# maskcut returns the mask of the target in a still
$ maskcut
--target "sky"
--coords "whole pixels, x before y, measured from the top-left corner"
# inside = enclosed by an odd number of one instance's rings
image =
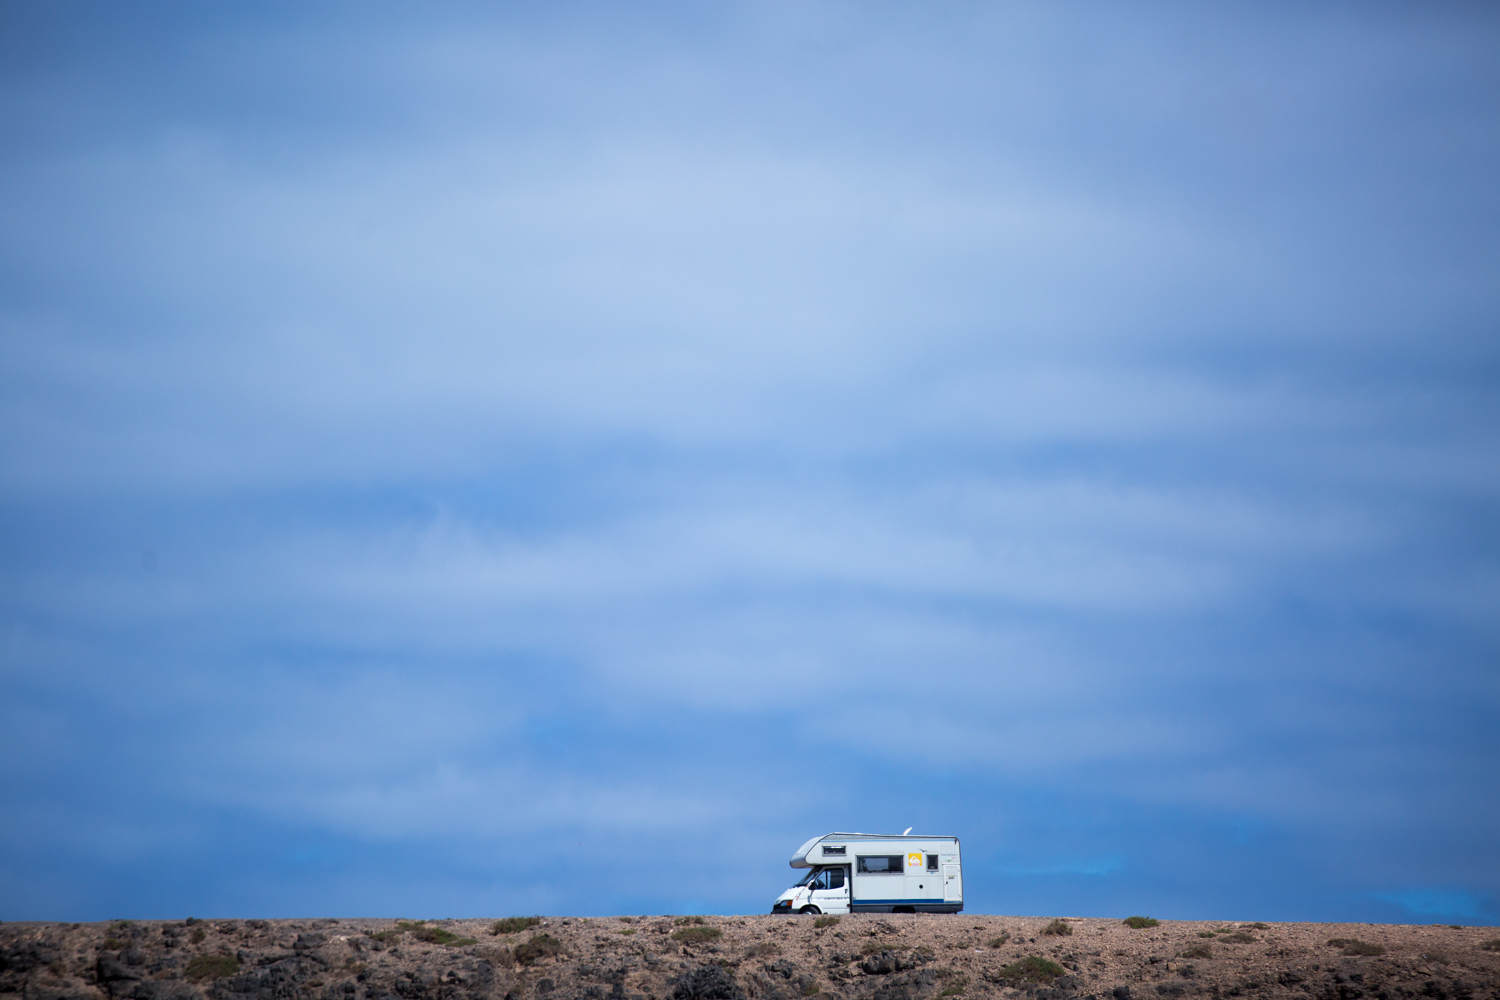
[[[967,913],[1500,924],[1500,10],[1483,4],[997,3],[117,4],[2,0],[0,15],[0,920],[764,912],[796,875],[786,861],[807,838],[835,830],[960,836]]]

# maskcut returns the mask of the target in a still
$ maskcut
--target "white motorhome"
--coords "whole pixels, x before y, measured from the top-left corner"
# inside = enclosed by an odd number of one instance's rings
[[[879,835],[856,833],[832,833],[809,840],[790,858],[792,868],[809,869],[806,875],[777,899],[771,913],[957,913],[963,909],[962,881],[959,842],[955,836]]]

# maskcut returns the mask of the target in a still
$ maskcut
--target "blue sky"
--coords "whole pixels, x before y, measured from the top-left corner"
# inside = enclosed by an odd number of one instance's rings
[[[970,912],[1223,919],[1500,923],[1500,530],[1500,186],[1500,16],[1486,5],[1109,4],[253,5],[120,7],[67,2],[0,6],[0,893],[0,919],[763,912],[793,876],[785,861],[806,837],[833,830],[924,831],[962,837]]]

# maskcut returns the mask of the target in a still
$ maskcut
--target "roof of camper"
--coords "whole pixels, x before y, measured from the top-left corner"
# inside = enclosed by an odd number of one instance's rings
[[[806,860],[808,854],[816,844],[831,838],[844,841],[935,840],[951,840],[956,842],[958,838],[950,835],[914,834],[872,834],[852,832],[836,832],[815,837],[806,842],[792,857],[790,863],[791,867],[811,867],[811,863]]]

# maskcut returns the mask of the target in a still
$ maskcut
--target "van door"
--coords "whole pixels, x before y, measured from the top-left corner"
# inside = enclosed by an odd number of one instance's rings
[[[847,867],[830,867],[822,870],[812,884],[809,902],[825,914],[842,914],[850,912],[850,884]]]
[[[957,858],[945,858],[942,865],[943,871],[943,898],[945,902],[962,902],[962,888],[960,867]]]

